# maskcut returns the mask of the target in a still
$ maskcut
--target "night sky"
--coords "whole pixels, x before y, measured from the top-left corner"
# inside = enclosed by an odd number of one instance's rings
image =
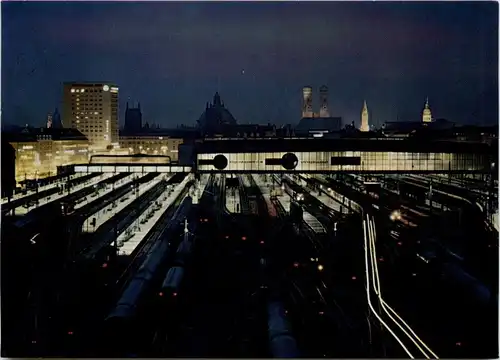
[[[226,105],[240,123],[296,123],[300,118],[302,85],[312,85],[316,90],[323,83],[330,87],[330,112],[335,116],[342,116],[345,123],[353,121],[358,125],[363,101],[367,100],[373,125],[395,120],[418,121],[427,95],[434,116],[462,123],[495,124],[498,120],[498,4],[494,2],[475,3],[457,2],[426,3],[365,2],[345,3],[336,2],[226,3],[107,3],[101,2],[45,3],[29,2],[2,2],[2,123],[43,125],[48,112],[61,105],[63,81],[112,81],[120,87],[120,123],[124,122],[125,101],[141,101],[144,121],[174,128],[178,124],[194,124],[215,92],[219,91]]]

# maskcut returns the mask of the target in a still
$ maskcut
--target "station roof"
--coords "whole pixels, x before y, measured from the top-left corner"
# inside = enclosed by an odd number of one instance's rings
[[[427,141],[423,139],[414,140],[414,139],[397,140],[387,139],[329,139],[297,138],[231,139],[206,140],[197,144],[196,153],[231,153],[254,152],[304,152],[327,151],[355,151],[378,152],[415,152],[430,153],[434,152],[439,153],[474,153],[483,154],[493,153],[495,150],[488,145],[483,143],[478,143],[450,141]]]

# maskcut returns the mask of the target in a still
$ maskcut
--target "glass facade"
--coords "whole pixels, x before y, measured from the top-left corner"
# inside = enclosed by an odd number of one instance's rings
[[[346,172],[355,171],[378,172],[391,171],[419,171],[423,172],[430,171],[438,172],[457,171],[489,171],[489,161],[486,155],[473,154],[432,153],[386,152],[341,151],[343,152],[296,152],[295,154],[299,160],[296,168],[291,171],[302,172],[312,171],[317,172],[344,171]],[[285,171],[281,165],[265,165],[265,159],[281,159],[285,152],[273,152],[271,153],[229,153],[223,154],[228,160],[228,165],[222,172],[243,171]],[[332,157],[338,158],[353,157],[360,159],[360,165],[331,165]],[[199,171],[212,171],[216,170],[212,164],[197,165]],[[217,154],[198,154],[198,160],[212,160]]]
[[[16,181],[31,180],[56,175],[58,166],[62,166],[88,162],[88,149],[89,145],[87,140],[52,140],[49,135],[41,135],[37,141],[23,142],[13,142],[9,143],[14,147],[16,154],[15,165]]]
[[[131,172],[142,173],[147,173],[151,172],[166,173],[191,172],[191,167],[187,166],[166,166],[136,165],[131,166],[121,165],[117,166],[109,165],[99,166],[101,165],[75,165],[73,170],[77,173],[90,173],[95,172],[118,173],[122,172],[127,173]]]

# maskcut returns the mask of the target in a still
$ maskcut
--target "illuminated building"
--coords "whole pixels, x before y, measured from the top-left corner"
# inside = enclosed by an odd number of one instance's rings
[[[342,123],[342,117],[331,117],[328,105],[328,87],[324,85],[319,88],[320,100],[320,108],[319,112],[313,112],[312,95],[312,87],[306,85],[303,89],[302,117],[299,123],[294,130],[294,135],[302,137],[305,136],[320,137],[324,137],[328,134],[329,137],[336,136],[331,134],[336,134],[341,131]]]
[[[120,136],[119,145],[121,150],[128,150],[128,154],[132,155],[136,154],[159,155],[169,156],[172,161],[178,161],[179,146],[183,143],[183,139],[178,137],[174,138],[162,133],[161,128],[160,131],[154,131],[138,134],[128,134]],[[168,132],[168,130],[164,130],[163,132]]]
[[[128,132],[140,132],[142,128],[142,114],[140,104],[139,102],[137,108],[129,108],[129,106],[128,102],[127,102],[125,114],[125,123],[124,130]]]
[[[92,149],[102,150],[118,144],[118,87],[112,84],[104,82],[73,82],[64,84],[64,97],[63,120],[64,126],[77,129],[88,138]]]
[[[310,86],[304,86],[303,89],[303,96],[302,113],[302,117],[305,118],[312,117],[314,116],[313,112],[312,95],[312,87]]]
[[[14,148],[15,156],[15,178],[17,182],[27,179],[43,178],[57,174],[57,167],[61,166],[88,162],[88,157],[89,143],[86,137],[82,133],[75,129],[35,128],[24,128],[22,131],[2,134],[2,142],[7,142]]]
[[[321,86],[319,90],[320,94],[320,108],[319,117],[322,118],[326,118],[330,117],[328,106],[328,87],[324,85],[322,86]]]
[[[422,122],[427,123],[433,122],[432,121],[432,114],[429,105],[428,99],[427,97],[426,101],[422,115]]]
[[[369,115],[367,105],[365,100],[364,103],[361,116],[361,122],[360,131],[364,132],[368,132],[369,130]]]

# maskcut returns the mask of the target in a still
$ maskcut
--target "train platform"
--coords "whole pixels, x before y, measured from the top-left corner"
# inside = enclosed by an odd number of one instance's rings
[[[168,196],[168,190],[162,193],[157,199],[160,204],[160,209],[154,212],[154,215],[144,224],[140,224],[140,220],[147,216],[148,213],[156,206],[154,203],[143,212],[139,217],[139,221],[135,221],[122,233],[118,237],[118,243],[126,239],[128,233],[132,232],[134,235],[120,247],[118,254],[127,256],[131,254],[135,249],[144,239],[161,217],[170,207],[181,193],[185,187],[190,178],[188,175],[181,183],[176,185],[170,196]]]
[[[156,185],[161,181],[161,177],[156,177],[151,181],[147,183],[140,185],[138,193],[134,195],[131,191],[119,199],[115,202],[117,206],[113,209],[113,203],[110,204],[105,208],[101,210],[96,214],[89,216],[86,220],[83,225],[83,231],[89,233],[96,231],[100,226],[110,219],[129,205],[141,195],[145,192],[149,190]],[[94,217],[96,218],[96,222],[95,226],[92,226],[91,222]]]
[[[97,177],[89,180],[89,181],[75,186],[70,188],[70,192],[64,191],[63,194],[56,194],[40,199],[38,205],[33,206],[26,208],[24,206],[20,206],[14,209],[15,215],[25,215],[30,211],[36,208],[54,201],[63,199],[66,195],[72,194],[84,188],[95,185],[101,181],[105,180],[115,175],[116,174],[104,174]]]
[[[114,185],[113,187],[113,184],[107,184],[106,186],[106,190],[102,191],[95,196],[89,195],[86,196],[85,200],[75,205],[74,209],[77,210],[83,207],[84,206],[94,202],[98,200],[102,197],[108,194],[119,187],[124,185],[133,181],[133,176],[132,174],[130,175],[117,181]]]

